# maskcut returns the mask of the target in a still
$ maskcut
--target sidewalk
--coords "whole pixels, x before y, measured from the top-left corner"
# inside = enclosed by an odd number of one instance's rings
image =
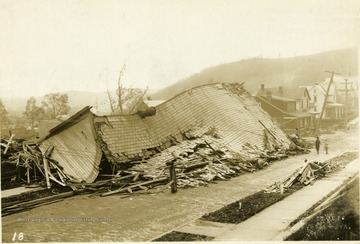
[[[41,190],[45,188],[41,187],[30,188],[22,187],[16,187],[18,188],[14,188],[6,190],[1,191],[1,198],[5,198],[11,196],[19,195],[26,192],[31,192]]]
[[[325,196],[343,184],[344,181],[358,173],[359,158],[348,164],[341,170],[317,181],[312,185],[307,186],[294,193],[283,200],[269,207],[245,221],[238,224],[225,224],[199,220],[190,223],[175,230],[176,231],[210,236],[214,237],[213,241],[282,241],[290,232],[285,230],[291,222],[297,218]]]

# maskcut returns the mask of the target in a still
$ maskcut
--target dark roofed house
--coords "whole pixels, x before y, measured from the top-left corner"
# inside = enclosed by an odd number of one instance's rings
[[[268,114],[264,112],[252,96],[244,90],[242,85],[236,83],[232,84],[214,84],[197,87],[182,93],[163,103],[151,108],[149,113],[138,113],[127,115],[97,116],[91,113],[90,108],[85,108],[61,124],[51,130],[49,134],[39,142],[41,150],[44,154],[49,147],[54,147],[51,157],[63,167],[65,173],[71,176],[74,180],[90,182],[94,181],[99,171],[99,167],[102,154],[113,165],[137,161],[141,161],[177,144],[195,138],[201,138],[214,129],[219,138],[215,140],[233,153],[239,152],[246,156],[247,149],[256,150],[264,150],[266,146],[264,140],[270,134],[268,139],[274,148],[287,149],[291,143],[287,137],[272,121]]]
[[[310,129],[314,127],[314,115],[308,112],[309,106],[310,96],[308,91],[306,87],[292,88],[286,88],[281,86],[276,88],[265,88],[264,83],[259,90],[256,95],[256,100],[260,103],[262,108],[267,112],[278,125],[282,129],[291,131],[292,130],[305,130]]]

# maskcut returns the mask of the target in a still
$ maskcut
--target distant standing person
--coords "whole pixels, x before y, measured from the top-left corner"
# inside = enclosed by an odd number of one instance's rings
[[[315,142],[315,143],[317,154],[319,154],[320,145],[320,141],[318,136]]]
[[[329,142],[325,141],[325,146],[324,146],[326,154],[328,154],[328,143]]]

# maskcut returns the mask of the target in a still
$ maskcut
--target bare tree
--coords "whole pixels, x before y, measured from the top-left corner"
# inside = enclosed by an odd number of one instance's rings
[[[114,114],[128,114],[132,112],[142,99],[146,93],[148,88],[147,87],[144,91],[138,88],[129,87],[125,87],[123,84],[123,79],[122,81],[126,68],[124,64],[119,73],[119,76],[117,82],[117,87],[115,96],[113,96],[109,90],[110,89],[107,89],[107,93],[110,105],[111,113]]]
[[[68,95],[66,94],[54,93],[50,93],[45,95],[45,98],[43,102],[42,101],[43,106],[42,106],[45,112],[46,116],[50,119],[54,119],[58,117],[59,116],[68,114],[70,110],[70,106],[68,104]]]

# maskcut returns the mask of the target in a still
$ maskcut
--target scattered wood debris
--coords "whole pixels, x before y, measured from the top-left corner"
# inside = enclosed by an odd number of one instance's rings
[[[307,185],[313,183],[317,178],[321,176],[325,176],[329,171],[327,168],[328,164],[324,164],[319,162],[310,162],[305,165],[301,167],[296,170],[289,176],[285,179],[281,181],[276,182],[266,189],[267,192],[285,191],[290,188],[293,184],[298,183],[305,185]]]
[[[330,173],[334,172],[344,167],[344,164],[349,162],[359,156],[355,153],[349,152],[336,157],[332,159],[325,162],[310,162],[303,166],[297,169],[289,176],[283,180],[277,181],[275,182],[266,189],[266,192],[279,192],[288,190],[292,185],[299,183],[299,184],[308,185],[313,183],[317,179],[325,176]]]
[[[309,141],[305,138],[301,138],[299,135],[295,134],[289,134],[288,137],[291,141],[291,143],[289,147],[291,152],[290,151],[290,155],[294,155],[300,153],[307,153],[309,152],[309,148],[313,145],[310,144],[311,141]]]
[[[7,215],[25,210],[28,210],[32,208],[49,204],[60,201],[70,196],[74,195],[74,192],[67,192],[63,193],[46,197],[29,201],[21,202],[22,203],[12,204],[7,206],[4,204],[5,206],[2,206],[2,216],[6,216]]]
[[[181,188],[205,186],[216,180],[227,180],[235,176],[248,172],[253,172],[269,165],[272,161],[287,158],[290,152],[277,146],[280,142],[271,131],[264,127],[264,141],[265,149],[260,149],[245,143],[241,152],[232,152],[216,134],[216,130],[212,128],[211,133],[207,133],[200,137],[191,137],[150,156],[127,164],[125,168],[119,169],[111,174],[100,174],[95,182],[90,183],[80,182],[65,173],[60,164],[50,156],[55,147],[49,146],[43,154],[35,142],[10,139],[2,142],[2,155],[8,152],[5,162],[14,165],[18,172],[16,179],[28,184],[37,183],[51,189],[53,184],[69,187],[74,191],[88,191],[94,195],[106,196],[114,194],[131,194],[137,192],[145,193],[161,191],[174,185],[170,178],[169,162],[173,162],[176,174],[176,187]],[[309,167],[304,170],[303,178],[305,183],[310,183],[316,166]],[[286,187],[290,186],[292,182],[286,182]]]

